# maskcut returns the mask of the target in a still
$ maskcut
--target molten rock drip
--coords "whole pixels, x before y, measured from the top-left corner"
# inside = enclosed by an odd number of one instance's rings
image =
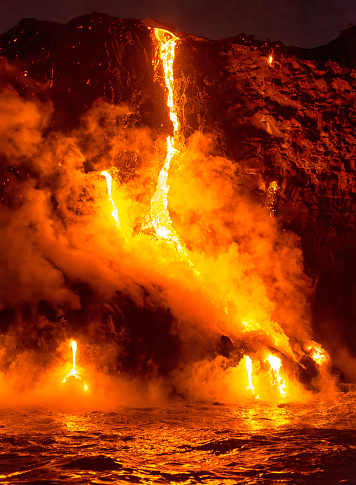
[[[71,343],[73,360],[73,364],[72,368],[68,374],[66,375],[62,381],[63,385],[74,380],[82,381],[82,379],[78,372],[76,368],[76,358],[77,346],[77,342],[73,340]],[[88,391],[88,385],[84,382],[82,382],[82,386],[84,391]]]
[[[156,190],[151,200],[151,208],[150,212],[146,218],[141,231],[151,233],[160,239],[163,239],[176,246],[179,252],[186,256],[186,251],[184,243],[173,228],[168,209],[168,193],[169,189],[168,178],[171,164],[178,151],[178,144],[177,140],[180,128],[177,113],[177,105],[174,94],[174,78],[173,67],[175,56],[175,49],[178,38],[170,32],[157,28],[153,31],[158,44],[159,58],[163,66],[164,82],[167,92],[167,106],[169,110],[169,115],[173,125],[173,137],[168,136],[166,140],[167,144],[167,152],[165,162],[159,174]]]
[[[195,399],[238,401],[245,399],[298,399],[308,397],[310,392],[335,388],[330,355],[313,339],[323,335],[323,299],[330,293],[324,283],[329,265],[335,274],[335,257],[347,260],[352,245],[345,232],[345,246],[334,245],[341,214],[335,207],[351,199],[345,217],[353,216],[354,177],[349,158],[343,155],[345,169],[333,170],[328,159],[338,152],[338,128],[331,120],[326,131],[325,109],[317,111],[315,98],[337,112],[339,123],[347,123],[343,110],[355,82],[336,63],[323,63],[321,52],[304,52],[243,38],[213,42],[99,14],[77,18],[64,27],[28,20],[1,36],[0,105],[5,115],[0,126],[2,261],[1,271],[6,285],[0,289],[0,375],[5,394],[16,398],[23,373],[33,376],[23,393],[28,397],[34,388],[40,397],[54,375],[56,384],[62,380],[68,337],[78,335],[81,351],[80,359],[97,394],[110,395],[110,402],[158,402],[173,394]],[[339,353],[326,338],[321,343],[332,350],[342,369],[349,350]],[[75,361],[76,347],[73,340],[73,366],[63,381],[80,380]],[[344,145],[351,149],[352,135],[345,129]],[[309,308],[315,294],[314,327]],[[332,94],[338,103],[328,103]]]

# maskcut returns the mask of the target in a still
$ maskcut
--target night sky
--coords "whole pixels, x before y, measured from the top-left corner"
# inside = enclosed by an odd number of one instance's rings
[[[273,41],[281,40],[285,45],[296,45],[302,47],[313,47],[329,42],[338,36],[340,31],[346,28],[350,24],[356,24],[356,0],[186,0],[0,0],[0,33],[7,31],[23,18],[34,18],[38,20],[47,20],[65,23],[78,16],[95,11],[122,18],[134,18],[141,19],[149,17],[164,22],[171,22],[180,31],[208,38],[215,39],[238,35],[239,33],[254,34],[256,38],[264,40],[268,38]]]

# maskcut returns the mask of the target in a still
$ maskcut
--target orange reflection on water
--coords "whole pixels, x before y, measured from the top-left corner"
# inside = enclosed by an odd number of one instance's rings
[[[89,423],[88,419],[86,416],[78,414],[71,414],[63,413],[62,415],[63,425],[64,423],[66,429],[71,432],[85,432],[89,431],[88,423]]]
[[[238,417],[243,419],[247,429],[254,431],[259,431],[270,427],[275,428],[279,428],[288,427],[291,423],[292,414],[290,410],[291,405],[270,403],[260,403],[256,401],[249,406],[245,406],[234,411],[234,414]]]

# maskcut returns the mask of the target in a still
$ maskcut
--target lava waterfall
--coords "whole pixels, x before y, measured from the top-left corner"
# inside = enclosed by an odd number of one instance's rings
[[[351,302],[356,283],[352,269],[355,263],[355,169],[352,157],[356,141],[350,128],[354,120],[356,80],[350,59],[338,58],[338,39],[331,47],[303,50],[241,37],[214,42],[180,33],[151,21],[120,20],[101,13],[78,18],[66,25],[25,20],[0,37],[0,103],[3,114],[0,125],[1,225],[0,380],[3,391],[0,404],[56,401],[76,391],[79,398],[115,403],[159,402],[177,394],[188,399],[222,401],[307,399],[312,393],[335,388],[339,377],[349,380],[356,378],[353,356],[356,346],[350,325],[354,310]],[[73,352],[73,367],[70,362],[70,345]],[[356,35],[352,29],[344,35]]]

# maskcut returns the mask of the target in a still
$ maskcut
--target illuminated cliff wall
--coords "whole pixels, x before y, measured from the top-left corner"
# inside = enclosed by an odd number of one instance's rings
[[[217,42],[180,34],[174,62],[174,85],[179,131],[174,147],[178,152],[170,167],[168,201],[171,222],[189,254],[184,263],[143,230],[167,151],[167,138],[177,135],[167,104],[163,70],[155,61],[154,22],[125,21],[94,13],[64,25],[25,20],[1,37],[1,123],[2,279],[0,319],[2,332],[2,365],[6,368],[48,365],[49,354],[59,359],[61,340],[78,336],[92,361],[105,373],[125,372],[131,375],[168,376],[179,392],[192,393],[194,379],[216,372],[217,361],[224,359],[232,366],[263,348],[279,352],[289,373],[313,389],[319,372],[310,345],[312,337],[323,344],[347,380],[354,379],[353,355],[356,351],[353,328],[355,279],[355,200],[354,151],[355,79],[352,48],[353,28],[332,45],[309,51],[256,41],[242,36]],[[110,170],[122,235],[113,222],[102,170]],[[204,367],[194,367],[200,362],[211,362]]]

